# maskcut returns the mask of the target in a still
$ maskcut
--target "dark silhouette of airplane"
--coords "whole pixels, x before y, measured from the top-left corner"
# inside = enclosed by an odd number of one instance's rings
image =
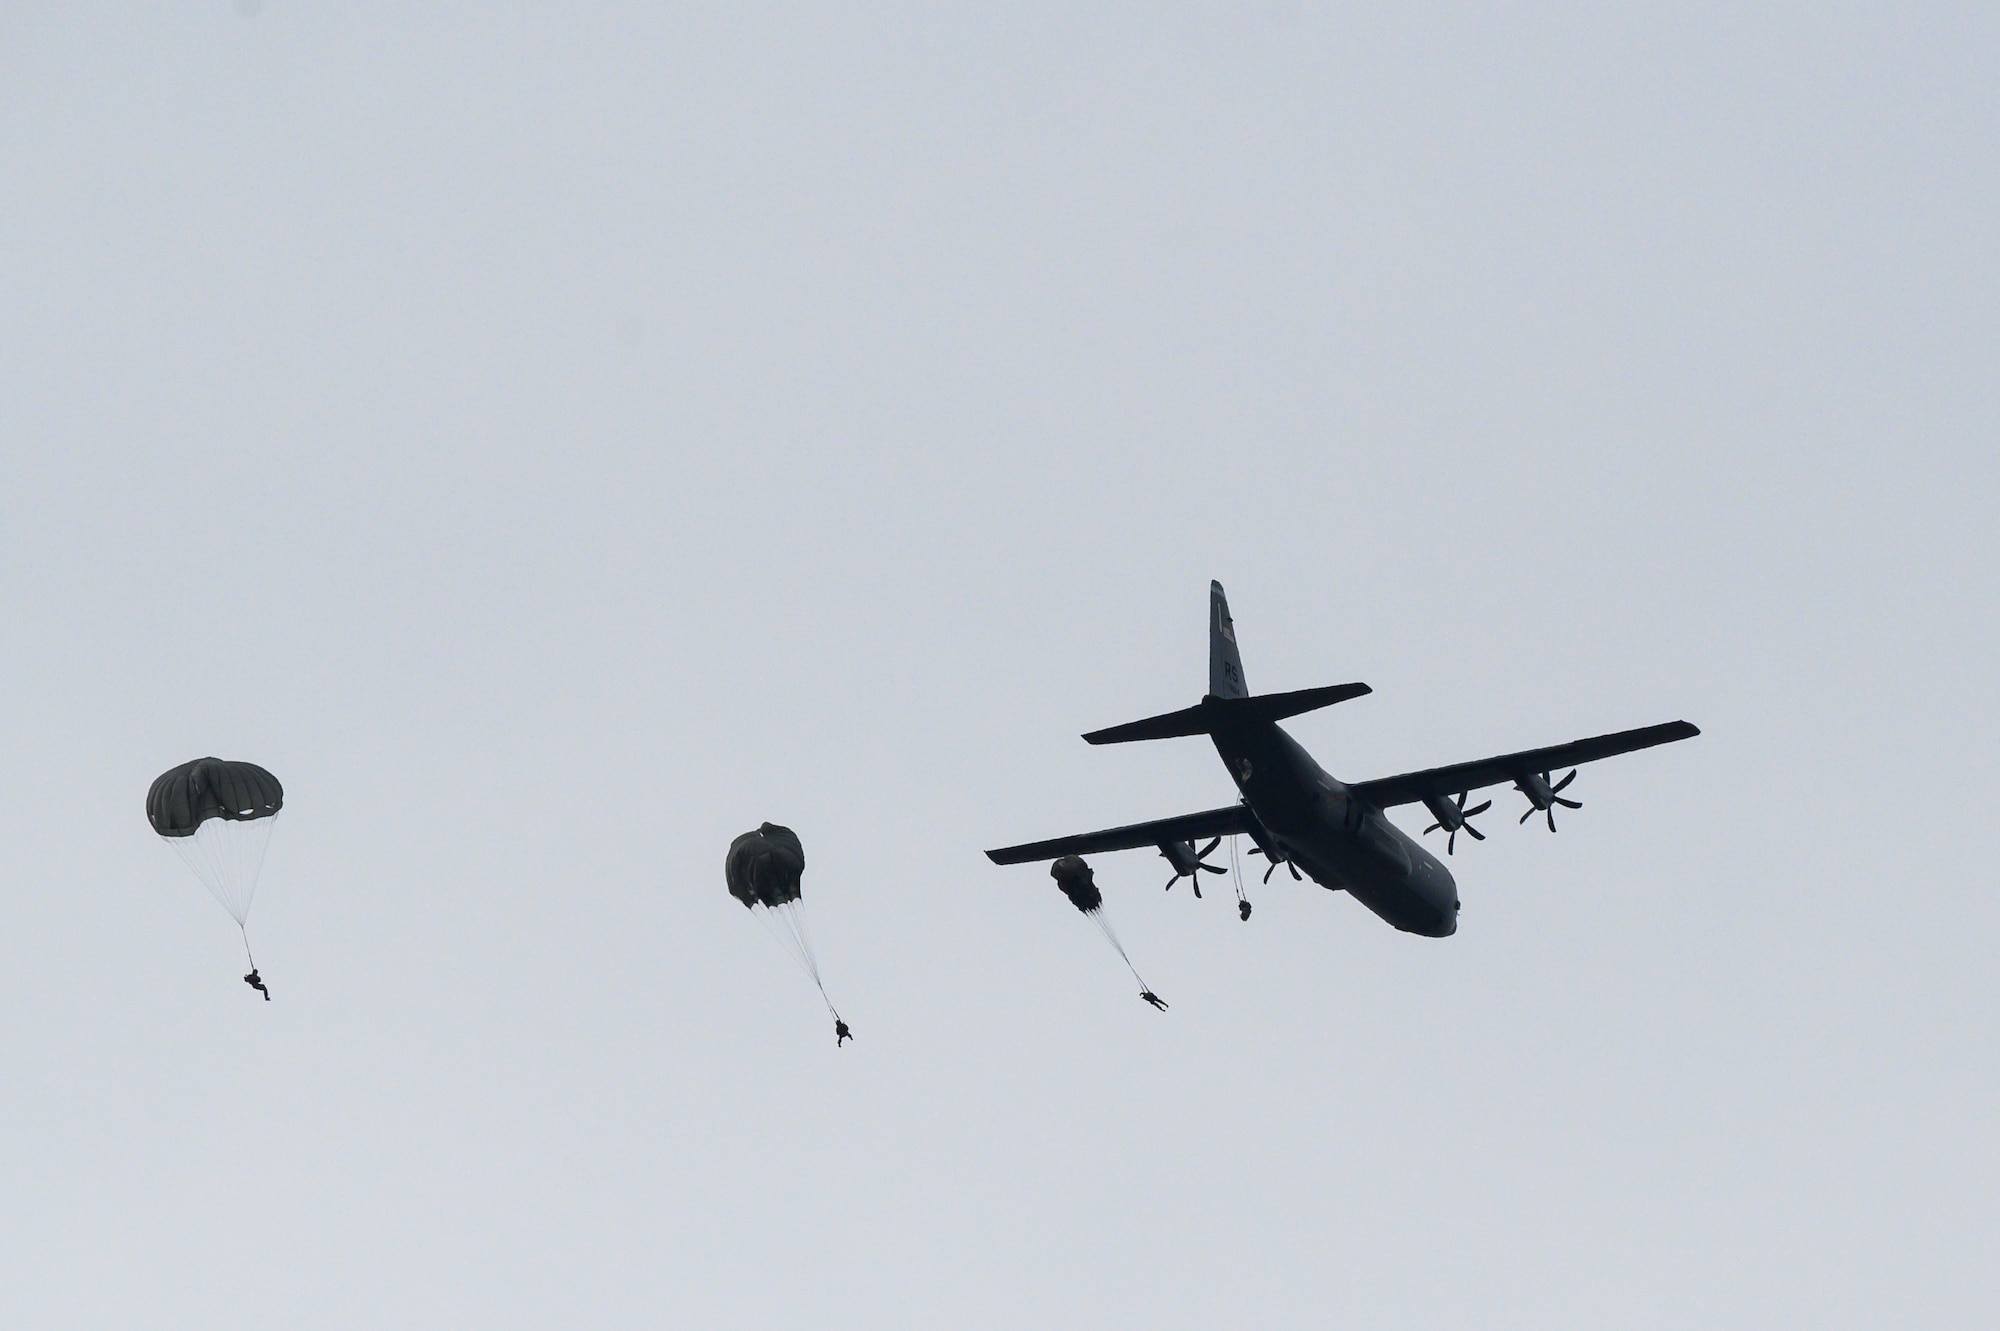
[[[1331,778],[1276,722],[1367,694],[1372,689],[1362,682],[1252,697],[1247,688],[1223,587],[1211,582],[1210,690],[1197,706],[1084,735],[1089,744],[1107,744],[1207,734],[1242,795],[1238,804],[1183,816],[989,851],[989,859],[1003,865],[1153,846],[1167,858],[1179,878],[1197,878],[1216,840],[1197,852],[1196,839],[1247,834],[1270,863],[1265,882],[1280,864],[1332,890],[1345,890],[1397,929],[1431,937],[1448,937],[1456,931],[1459,902],[1455,880],[1443,864],[1385,817],[1382,810],[1421,801],[1437,820],[1425,832],[1444,830],[1452,854],[1457,833],[1485,839],[1468,820],[1490,806],[1491,800],[1467,809],[1466,794],[1510,781],[1530,802],[1522,822],[1540,812],[1555,831],[1554,806],[1582,807],[1561,794],[1576,772],[1551,783],[1552,771],[1695,736],[1697,727],[1678,721],[1350,785]]]

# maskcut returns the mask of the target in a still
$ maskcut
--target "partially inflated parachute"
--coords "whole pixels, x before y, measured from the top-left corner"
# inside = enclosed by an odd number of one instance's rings
[[[844,1040],[847,1028],[826,994],[808,929],[802,897],[802,877],[806,863],[800,838],[790,829],[767,821],[756,830],[737,837],[730,846],[724,866],[729,893],[748,907],[818,988]]]
[[[1069,855],[1053,860],[1050,871],[1059,889],[1078,910],[1095,922],[1108,941],[1119,954],[1141,986],[1142,997],[1157,1007],[1165,1007],[1139,974],[1116,935],[1103,911],[1102,891],[1095,884],[1093,871],[1081,856]]]
[[[275,818],[283,806],[283,788],[275,776],[255,764],[208,757],[177,766],[155,779],[145,803],[150,826],[171,846],[238,924],[248,950],[246,923]]]
[[[763,906],[774,910],[801,900],[801,883],[805,862],[802,844],[794,831],[766,821],[756,830],[739,836],[731,843],[726,862],[726,875],[730,894],[749,907]]]
[[[1071,855],[1058,858],[1051,865],[1051,874],[1060,890],[1078,910],[1088,915],[1096,914],[1101,918],[1102,894],[1095,884],[1093,871],[1080,856]]]

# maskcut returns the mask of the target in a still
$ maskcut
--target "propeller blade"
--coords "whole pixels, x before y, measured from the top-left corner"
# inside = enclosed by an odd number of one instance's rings
[[[1303,881],[1303,877],[1293,863],[1288,860],[1285,862],[1287,867],[1295,881]]]
[[[1227,870],[1221,866],[1209,865],[1204,863],[1199,865],[1199,870],[1217,874],[1226,874]]]
[[[1546,812],[1549,829],[1552,833],[1557,831],[1553,816],[1553,803]]]
[[[1492,804],[1492,800],[1488,800],[1469,810],[1462,810],[1462,816],[1468,818],[1475,816],[1485,811],[1490,808]]]
[[[1271,877],[1280,862],[1274,860],[1266,871],[1263,877],[1263,883],[1268,884]]]
[[[1198,852],[1197,859],[1204,859],[1218,847],[1222,839],[1221,836],[1217,836],[1205,847]]]
[[[1176,874],[1165,886],[1164,890],[1170,892],[1175,885],[1180,881],[1180,875]]]
[[[1454,852],[1456,829],[1448,836],[1447,847],[1448,856]]]
[[[1484,841],[1485,835],[1467,823],[1463,828],[1473,839]]]
[[[1195,896],[1199,899],[1202,897],[1198,876],[1191,876],[1192,889]]]
[[[1540,811],[1531,806],[1520,818],[1519,823],[1523,824],[1537,812]]]
[[[1560,791],[1571,783],[1575,778],[1577,774],[1577,770],[1573,769],[1570,773],[1552,787],[1552,791]]]
[[[1425,829],[1423,834],[1427,835],[1442,828],[1442,823],[1434,823]]]
[[[1572,809],[1579,809],[1583,806],[1579,802],[1564,798],[1558,797],[1553,802]]]

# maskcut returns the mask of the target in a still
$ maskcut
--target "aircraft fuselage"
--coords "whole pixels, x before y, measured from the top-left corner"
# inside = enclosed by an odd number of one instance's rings
[[[1249,808],[1275,845],[1271,846],[1323,887],[1350,892],[1359,902],[1399,930],[1430,937],[1446,937],[1455,933],[1459,904],[1454,878],[1441,862],[1318,765],[1307,751],[1273,722],[1251,722],[1240,724],[1218,723],[1210,729],[1212,741]]]

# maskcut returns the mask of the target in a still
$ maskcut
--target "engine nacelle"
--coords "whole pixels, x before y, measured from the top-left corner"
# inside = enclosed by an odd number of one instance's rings
[[[1547,810],[1554,799],[1554,793],[1548,782],[1542,775],[1530,772],[1518,775],[1516,779],[1516,788],[1527,797],[1535,810]]]
[[[1192,841],[1160,842],[1158,849],[1162,856],[1167,859],[1179,877],[1194,876],[1202,866]]]
[[[1449,833],[1456,832],[1464,825],[1464,817],[1459,807],[1439,796],[1428,795],[1423,798],[1424,805],[1437,821],[1438,826]]]

